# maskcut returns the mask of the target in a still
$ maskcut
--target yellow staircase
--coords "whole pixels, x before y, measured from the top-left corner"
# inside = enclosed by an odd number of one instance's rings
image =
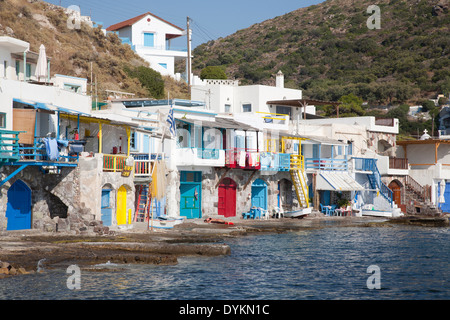
[[[290,161],[290,175],[296,191],[297,198],[301,207],[305,208],[309,208],[309,199],[308,192],[307,181],[304,164],[304,158],[301,154],[301,141],[305,140],[305,138],[295,137],[282,137],[282,152],[287,154],[287,145],[286,140],[297,140],[299,144],[298,149],[298,154],[291,154]]]
[[[290,173],[293,183],[295,187],[297,198],[301,207],[309,207],[309,203],[308,190],[306,176],[304,168],[304,157],[300,155],[291,154],[291,164]]]

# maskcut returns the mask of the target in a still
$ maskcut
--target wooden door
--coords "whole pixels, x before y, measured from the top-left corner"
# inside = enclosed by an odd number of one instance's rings
[[[229,178],[225,178],[219,186],[218,198],[218,214],[227,217],[232,217],[236,216],[236,193],[237,185],[233,180]]]
[[[391,182],[388,187],[393,191],[393,201],[396,203],[399,208],[402,203],[401,200],[401,187],[398,182],[396,182],[395,180]]]
[[[118,225],[122,225],[127,224],[126,208],[127,206],[127,191],[125,187],[121,186],[118,191],[117,196],[117,202],[116,215],[117,223]]]

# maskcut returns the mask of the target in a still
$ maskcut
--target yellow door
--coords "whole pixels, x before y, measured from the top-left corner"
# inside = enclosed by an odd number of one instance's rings
[[[117,213],[116,211],[117,224],[120,225],[127,224],[126,208],[127,202],[126,200],[127,196],[127,192],[125,187],[121,186],[118,191],[117,198]]]

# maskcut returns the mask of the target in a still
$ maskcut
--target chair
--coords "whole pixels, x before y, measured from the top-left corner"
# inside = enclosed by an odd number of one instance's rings
[[[327,211],[327,215],[332,216],[336,213],[335,212],[337,205],[331,205],[331,208],[328,208]]]
[[[321,209],[321,212],[325,214],[327,214],[327,210],[326,206],[324,206],[321,204],[319,204]]]
[[[342,213],[343,217],[345,214],[345,216],[350,215],[351,217],[352,213],[352,208],[350,205],[348,206],[344,209],[343,208]]]

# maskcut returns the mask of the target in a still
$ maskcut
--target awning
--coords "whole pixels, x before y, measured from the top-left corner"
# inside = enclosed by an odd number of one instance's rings
[[[355,179],[345,172],[323,171],[317,175],[316,184],[316,189],[319,190],[344,191],[359,191],[364,190],[364,187],[359,184]]]
[[[51,112],[61,112],[69,114],[78,115],[90,116],[89,114],[75,110],[54,105],[49,103],[45,103],[34,101],[23,99],[13,98],[13,102],[14,102],[31,106],[35,108],[36,109],[45,110]]]

